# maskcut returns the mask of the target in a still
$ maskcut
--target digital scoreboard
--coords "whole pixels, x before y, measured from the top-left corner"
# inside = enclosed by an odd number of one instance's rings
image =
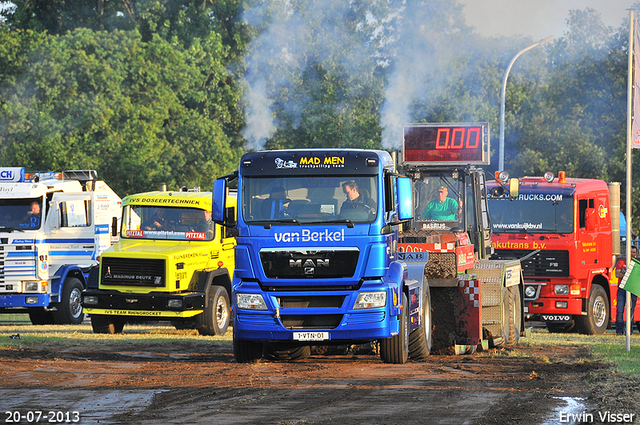
[[[490,160],[489,151],[489,123],[439,123],[437,124],[411,124],[404,126],[403,131],[402,157],[404,163],[414,165],[464,164],[481,165],[489,165]]]

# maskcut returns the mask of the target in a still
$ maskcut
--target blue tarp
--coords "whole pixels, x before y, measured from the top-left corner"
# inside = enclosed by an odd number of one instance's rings
[[[622,238],[626,238],[627,223],[624,215],[621,211],[620,214],[620,235]],[[632,233],[633,235],[633,230]]]

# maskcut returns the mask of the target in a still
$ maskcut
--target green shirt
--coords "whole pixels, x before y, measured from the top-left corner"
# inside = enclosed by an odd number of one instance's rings
[[[422,218],[429,220],[455,220],[455,215],[459,209],[458,202],[451,198],[447,197],[442,203],[438,200],[434,200],[429,203],[422,214]]]

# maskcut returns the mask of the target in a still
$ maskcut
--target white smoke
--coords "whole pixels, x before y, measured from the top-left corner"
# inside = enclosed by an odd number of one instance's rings
[[[382,144],[385,149],[397,149],[402,141],[402,125],[412,121],[411,105],[417,100],[435,96],[433,87],[437,87],[446,76],[442,76],[440,64],[447,62],[455,52],[451,39],[456,37],[461,28],[459,22],[451,22],[449,17],[459,15],[461,7],[454,1],[414,0],[363,0],[359,2],[308,0],[298,9],[298,0],[255,0],[256,6],[245,14],[246,21],[261,32],[251,43],[246,60],[245,87],[245,103],[246,125],[243,135],[248,142],[244,148],[260,150],[274,133],[279,125],[275,121],[276,108],[283,110],[294,124],[302,119],[306,98],[299,93],[294,85],[313,63],[337,62],[349,81],[376,68],[389,68],[390,72],[381,110]],[[344,93],[345,101],[358,96],[359,87],[348,87]],[[365,34],[359,39],[354,33]],[[280,98],[280,92],[288,92]]]
[[[371,52],[372,39],[383,37],[381,29],[385,24],[368,9],[367,5],[386,4],[387,0],[367,0],[362,2],[365,6],[358,11],[352,2],[319,0],[300,1],[296,0],[273,0],[269,1],[255,0],[256,6],[245,13],[246,22],[261,32],[252,40],[246,60],[244,105],[247,125],[242,134],[247,141],[245,149],[262,149],[278,127],[275,121],[276,109],[284,111],[294,127],[303,119],[305,107],[311,100],[296,85],[304,74],[307,78],[316,71],[311,69],[314,65],[326,63],[345,75],[346,80],[355,80],[375,68],[377,58]],[[338,116],[350,98],[357,97],[361,87],[355,86],[345,89],[344,100],[335,106]],[[372,34],[370,38],[357,36],[362,32]],[[347,29],[347,25],[355,23],[354,27]],[[280,98],[281,91],[288,93]]]
[[[245,13],[245,18],[249,24],[262,31],[252,42],[248,50],[249,54],[246,60],[247,70],[245,74],[245,113],[247,126],[243,132],[244,137],[248,142],[244,148],[258,150],[263,148],[265,143],[273,134],[277,127],[275,121],[274,101],[278,96],[278,92],[284,88],[291,90],[292,82],[306,67],[305,61],[308,55],[310,31],[312,23],[296,12],[291,0],[272,0],[274,1],[258,2],[258,6]],[[290,111],[300,110],[298,107],[287,105]],[[311,19],[314,15],[310,9]]]
[[[248,142],[244,147],[248,150],[259,150],[263,148],[266,141],[276,130],[272,109],[272,102],[267,93],[266,82],[263,78],[257,77],[251,83],[245,83],[245,97],[246,105],[245,109],[246,121],[246,128],[242,131],[243,136]]]
[[[449,76],[444,72],[456,54],[461,54],[463,42],[460,38],[464,25],[461,21],[452,22],[449,17],[458,15],[460,7],[456,2],[439,2],[424,0],[408,2],[398,15],[395,24],[396,32],[394,40],[391,71],[385,91],[384,101],[381,109],[382,147],[389,150],[401,147],[403,125],[416,121],[411,109],[413,103],[439,96]]]

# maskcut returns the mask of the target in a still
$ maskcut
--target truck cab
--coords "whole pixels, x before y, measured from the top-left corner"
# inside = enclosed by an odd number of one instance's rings
[[[230,322],[230,307],[229,296],[234,268],[234,254],[235,240],[231,232],[211,221],[212,193],[195,190],[158,191],[129,195],[122,200],[122,223],[119,242],[103,253],[94,279],[83,294],[83,303],[86,312],[90,314],[93,330],[97,333],[121,333],[126,322],[169,320],[179,329],[193,328],[203,335],[224,335]],[[235,216],[236,198],[230,195],[226,203],[231,216]]]
[[[412,216],[412,203],[409,179],[397,176],[391,155],[387,152],[349,149],[311,149],[303,150],[254,152],[243,155],[237,175],[239,203],[237,223],[236,271],[233,284],[234,354],[238,362],[257,362],[265,351],[267,358],[299,358],[308,356],[310,345],[360,344],[382,339],[381,358],[387,362],[404,363],[409,356],[425,356],[426,340],[413,344],[419,348],[408,349],[409,334],[419,328],[425,319],[423,294],[417,282],[408,280],[405,266],[396,259],[399,224]],[[222,199],[228,183],[226,178],[214,184],[214,199]],[[223,207],[214,204],[214,218],[224,224]]]
[[[485,175],[481,166],[489,164],[489,127],[487,123],[426,123],[406,125],[403,130],[403,149],[401,155],[401,171],[412,179],[415,212],[410,226],[404,225],[400,235],[398,256],[410,266],[417,264],[419,270],[423,261],[427,261],[423,275],[414,278],[426,280],[431,294],[435,327],[432,338],[433,348],[438,351],[454,349],[456,353],[475,351],[478,346],[486,347],[516,344],[524,331],[524,321],[522,295],[523,289],[520,262],[516,259],[497,261],[490,259],[493,252],[491,241],[492,232]],[[499,196],[509,198],[518,193],[517,180],[505,185]]]
[[[99,255],[117,241],[117,229],[121,198],[104,182],[97,179],[97,173],[93,170],[71,170],[60,172],[25,172],[24,168],[0,168],[0,312],[28,312],[32,324],[78,324],[85,320],[80,298],[81,293],[86,287],[90,269],[98,263]]]
[[[490,211],[493,234],[492,244],[495,250],[494,258],[521,258],[525,283],[526,313],[530,319],[543,321],[549,330],[556,332],[576,330],[586,334],[602,334],[609,325],[617,287],[613,282],[613,266],[620,244],[619,229],[614,229],[612,217],[619,217],[619,202],[611,202],[614,197],[619,201],[619,184],[593,179],[571,178],[560,172],[556,178],[551,172],[544,176],[520,178],[520,195],[512,199],[490,197]],[[488,184],[490,195],[500,186],[500,181],[493,181]]]

